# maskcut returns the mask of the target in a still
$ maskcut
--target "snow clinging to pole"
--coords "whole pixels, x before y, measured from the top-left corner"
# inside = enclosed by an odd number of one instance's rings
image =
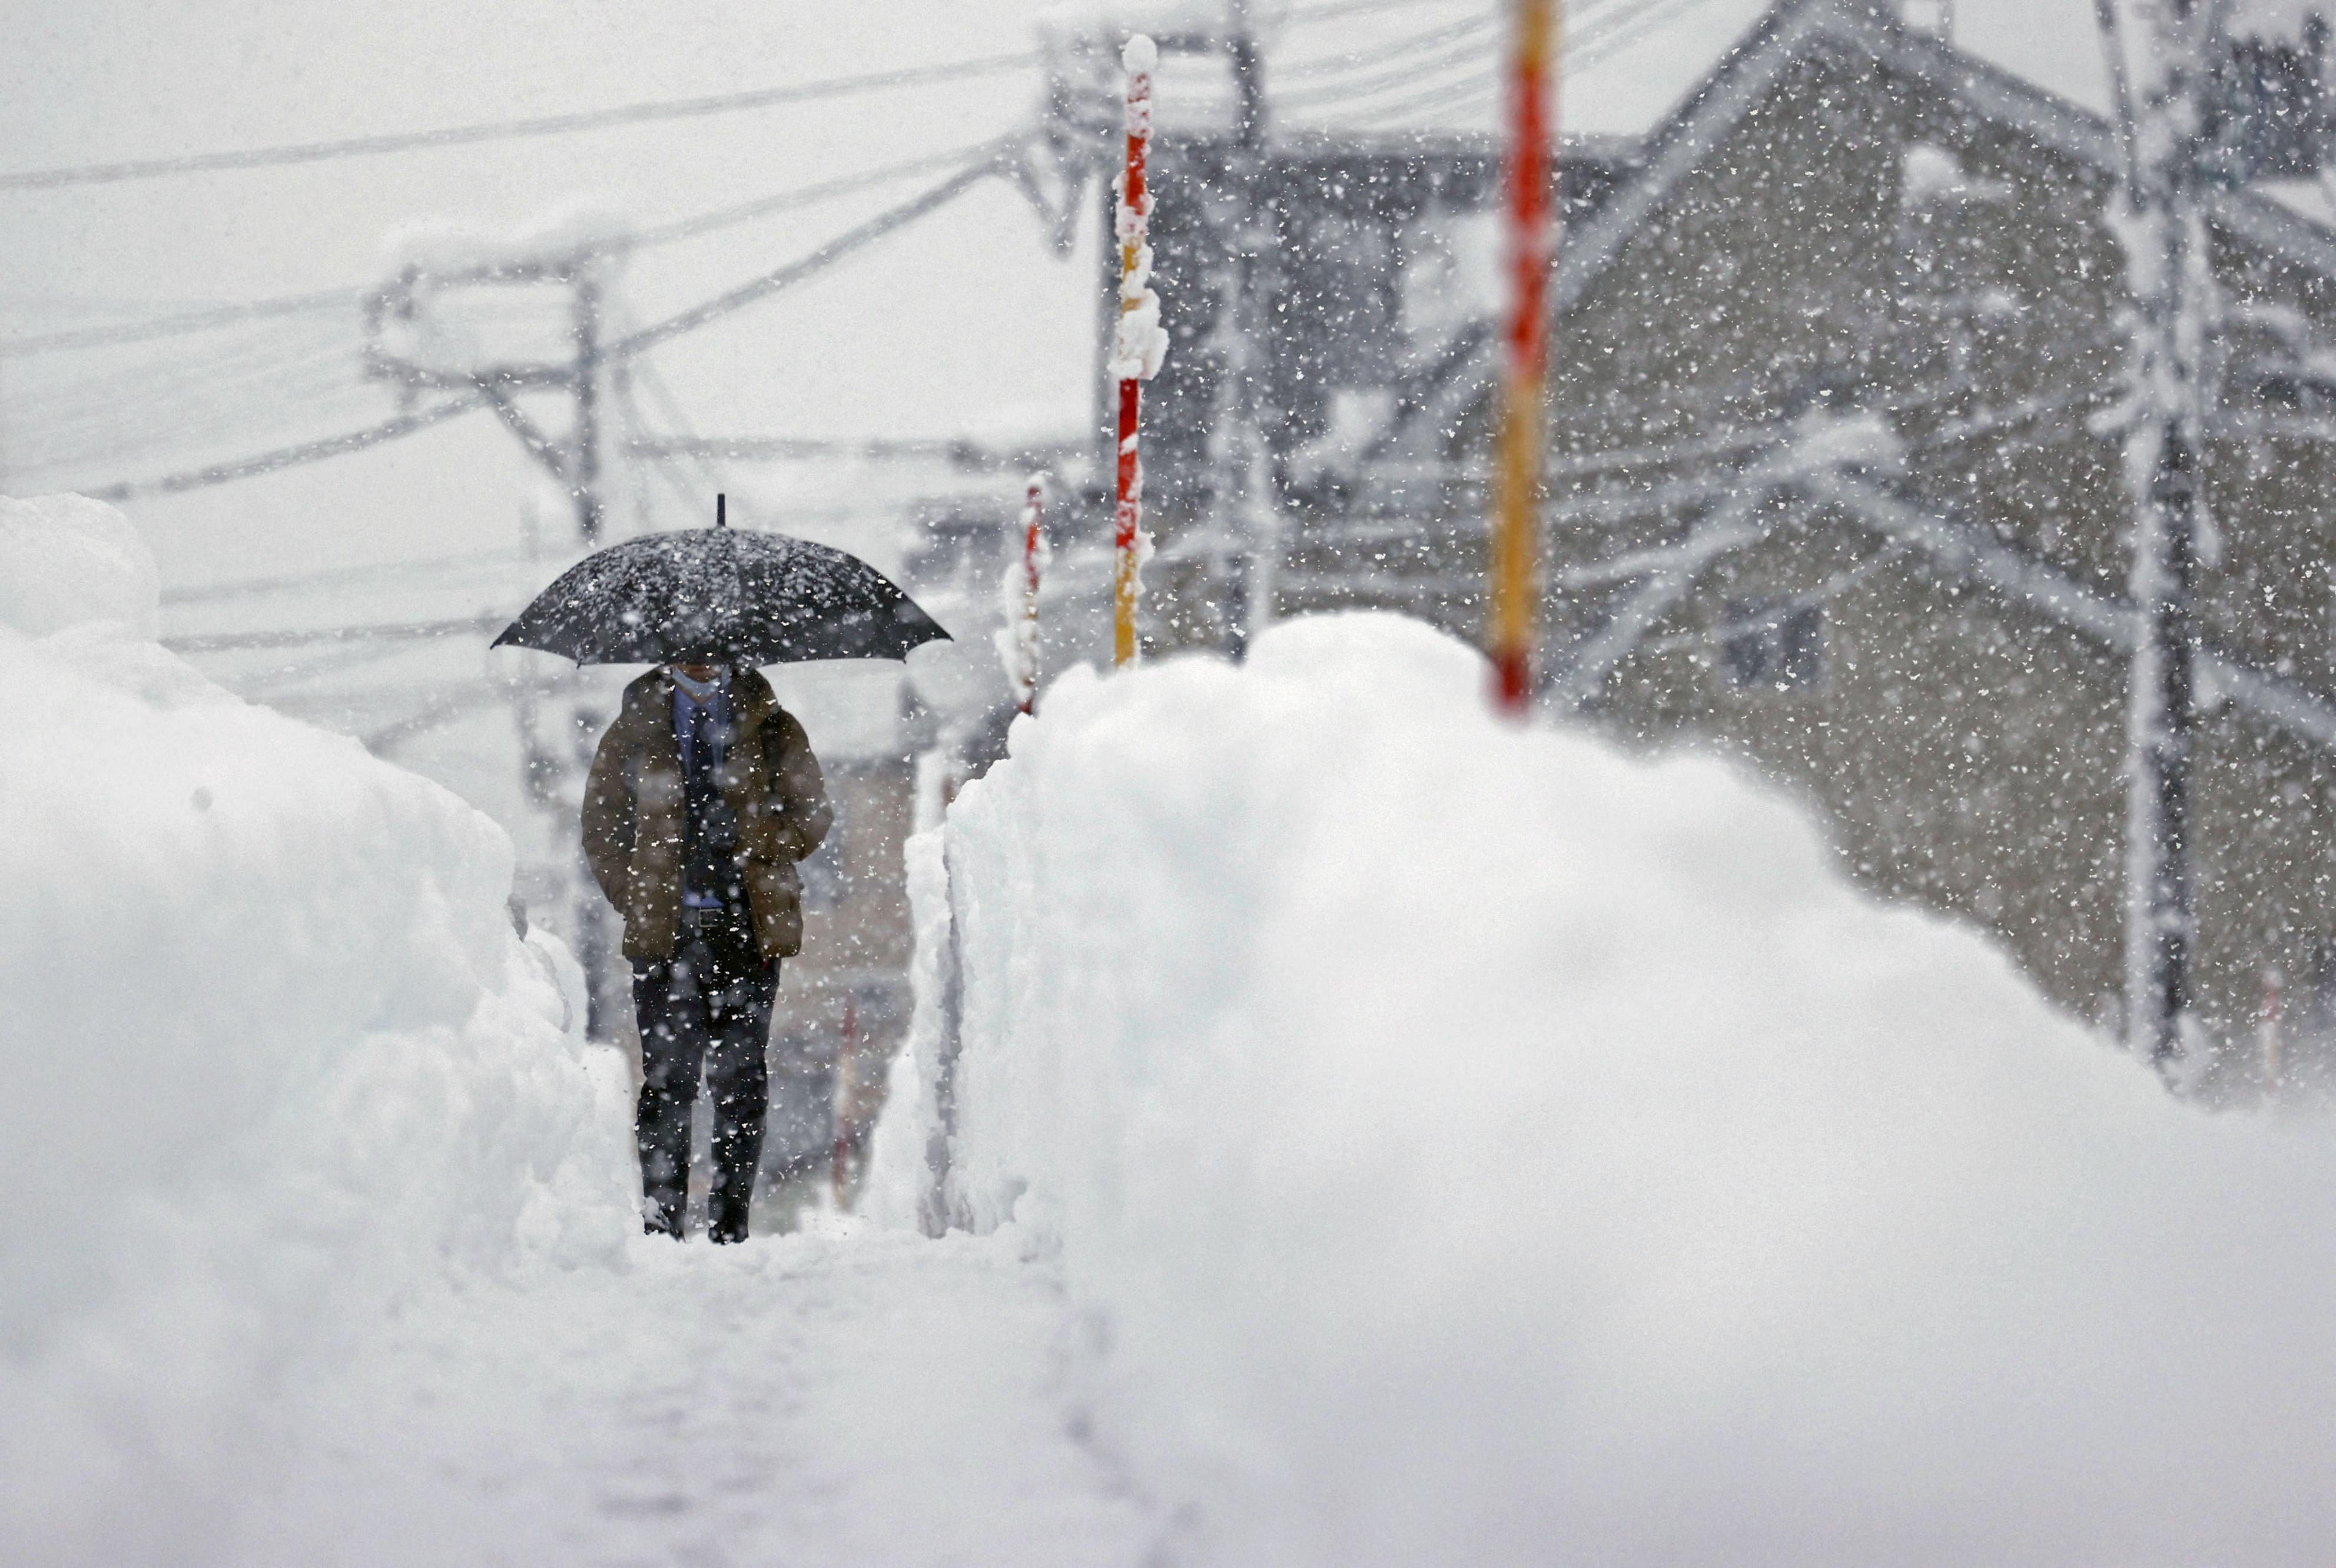
[[[1149,36],[1132,35],[1121,53],[1125,79],[1125,167],[1114,184],[1118,195],[1115,227],[1121,257],[1120,310],[1109,368],[1118,383],[1114,526],[1114,663],[1126,666],[1137,657],[1136,613],[1142,565],[1150,553],[1150,541],[1141,528],[1142,473],[1138,440],[1142,382],[1156,375],[1165,356],[1167,339],[1160,321],[1160,301],[1149,286],[1153,261],[1147,233],[1152,200],[1146,183],[1146,161],[1152,128],[1152,89],[1158,52]]]
[[[1039,591],[1042,575],[1050,562],[1051,548],[1042,529],[1046,481],[1043,474],[1033,474],[1027,482],[1025,504],[1016,525],[1017,549],[1010,550],[1000,584],[1003,624],[997,635],[998,650],[1019,713],[1032,714],[1039,677]]]
[[[2199,456],[2215,390],[2221,298],[2210,268],[2204,199],[2207,68],[2221,46],[2220,9],[2186,0],[2104,0],[2100,12],[2114,78],[2131,86],[2117,96],[2128,160],[2125,189],[2111,198],[2107,222],[2124,249],[2131,303],[2126,397],[2105,424],[2123,435],[2127,487],[2134,504],[2128,589],[2139,619],[2128,680],[2125,894],[2126,1033],[2132,1047],[2174,1081],[2195,1027],[2189,972],[2195,937],[2190,789],[2195,725],[2195,567],[2215,543],[2199,492]]]

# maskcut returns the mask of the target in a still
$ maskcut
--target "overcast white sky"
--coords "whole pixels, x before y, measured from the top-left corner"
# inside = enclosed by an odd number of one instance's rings
[[[19,170],[339,137],[724,93],[1023,49],[1044,7],[1004,0],[890,0],[880,6],[663,0],[11,0],[0,13],[0,169]],[[646,223],[686,216],[998,132],[1031,112],[1037,78],[1027,73],[672,123],[331,163],[0,195],[0,324],[10,335],[90,320],[91,302],[229,301],[367,282],[378,274],[386,234],[427,220],[508,231],[569,201],[597,200]],[[994,187],[828,278],[657,352],[657,366],[701,432],[753,434],[953,434],[1037,411],[1076,421],[1089,389],[1089,265],[1055,260],[1021,199]],[[478,416],[389,447],[284,475],[131,506],[176,583],[508,543],[531,471],[501,429]],[[1702,0],[1568,87],[1569,128],[1625,130],[1665,108],[1757,13],[1757,0]],[[689,304],[810,248],[913,185],[748,225],[638,258],[622,278],[627,305],[645,319]],[[2100,71],[2086,0],[1961,0],[1958,38],[2063,94],[2097,101]],[[1485,0],[1423,0],[1344,23],[1286,29],[1280,56],[1295,62],[1408,34],[1485,10]],[[12,416],[32,418],[76,366],[70,357],[0,367],[0,463]],[[161,459],[124,464],[126,479],[181,465]],[[248,442],[188,456],[230,456]],[[207,339],[174,350],[200,359]]]

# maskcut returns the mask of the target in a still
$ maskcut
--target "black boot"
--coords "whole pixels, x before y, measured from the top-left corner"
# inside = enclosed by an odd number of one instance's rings
[[[767,1079],[761,1071],[713,1074],[715,1121],[711,1148],[713,1169],[707,1208],[709,1239],[717,1243],[742,1242],[747,1238],[752,1195],[757,1180],[767,1103]],[[754,1055],[754,1067],[762,1066],[759,1049]]]
[[[642,1174],[644,1230],[647,1234],[665,1234],[680,1240],[685,1234],[690,1109],[695,1095],[674,1104],[677,1096],[645,1084],[639,1099],[637,1136]]]
[[[742,1242],[747,1238],[751,1200],[758,1176],[769,1097],[766,1049],[770,1000],[768,972],[752,975],[725,997],[716,1038],[706,1061],[706,1087],[712,1100],[713,1124],[710,1151],[714,1168],[708,1201],[708,1234],[715,1242]]]

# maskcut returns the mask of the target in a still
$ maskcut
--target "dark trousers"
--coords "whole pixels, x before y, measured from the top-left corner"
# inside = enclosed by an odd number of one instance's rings
[[[767,1040],[779,976],[779,961],[762,959],[745,911],[685,911],[678,950],[672,959],[636,963],[633,987],[641,1042],[644,1079],[638,1105],[637,1133],[642,1172],[647,1232],[682,1237],[691,1146],[691,1117],[702,1071],[713,1096],[713,1174],[708,1209],[708,1235],[717,1243],[745,1240],[768,1107]]]

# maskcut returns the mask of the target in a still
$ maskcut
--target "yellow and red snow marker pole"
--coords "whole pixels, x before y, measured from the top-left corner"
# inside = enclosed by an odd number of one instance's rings
[[[1165,338],[1159,323],[1159,301],[1149,287],[1152,261],[1147,226],[1153,202],[1146,183],[1146,161],[1152,127],[1152,89],[1158,52],[1150,37],[1138,34],[1130,38],[1121,53],[1124,77],[1125,168],[1115,182],[1119,196],[1114,227],[1121,254],[1120,308],[1110,367],[1118,383],[1118,405],[1114,525],[1115,556],[1114,612],[1114,664],[1124,667],[1137,657],[1136,615],[1142,567],[1149,544],[1141,529],[1142,476],[1138,441],[1142,382],[1154,375],[1164,355]]]
[[[1552,129],[1549,63],[1554,52],[1557,0],[1513,0],[1514,28],[1508,68],[1507,233],[1511,283],[1495,453],[1490,552],[1491,594],[1489,637],[1496,706],[1521,716],[1529,707],[1537,621],[1537,515],[1546,359],[1546,288],[1553,250],[1550,196]]]

